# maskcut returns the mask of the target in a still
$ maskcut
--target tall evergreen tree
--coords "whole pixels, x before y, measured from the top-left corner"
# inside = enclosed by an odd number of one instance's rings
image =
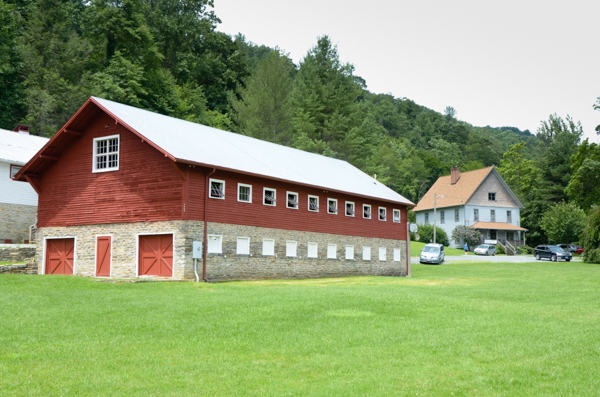
[[[17,51],[18,23],[19,15],[14,6],[2,1],[0,4],[0,107],[0,128],[11,129],[23,115],[24,103],[22,100],[23,88],[21,73],[22,67],[22,61]]]

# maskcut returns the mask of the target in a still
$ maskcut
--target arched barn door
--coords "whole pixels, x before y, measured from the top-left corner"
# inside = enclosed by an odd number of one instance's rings
[[[46,253],[45,274],[52,274],[71,275],[73,274],[74,252],[74,238],[67,238],[63,239],[46,239]]]
[[[166,235],[147,235],[139,237],[139,245],[140,249],[139,256],[139,275],[151,275],[163,277],[173,277],[173,235],[168,234]]]

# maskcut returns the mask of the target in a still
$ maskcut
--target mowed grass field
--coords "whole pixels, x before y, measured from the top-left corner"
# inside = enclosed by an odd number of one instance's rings
[[[77,277],[0,275],[0,396],[28,396],[193,396],[202,395],[249,396],[281,395],[350,396],[430,395],[435,396],[600,396],[600,266],[581,263],[545,262],[521,264],[483,263],[456,263],[439,266],[413,265],[413,278],[361,277],[288,281],[255,281],[208,284],[188,282],[112,283]]]

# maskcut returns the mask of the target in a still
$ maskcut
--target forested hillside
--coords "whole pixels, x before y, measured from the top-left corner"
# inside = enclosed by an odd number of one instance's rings
[[[215,30],[219,20],[212,10],[213,0],[0,0],[0,128],[11,129],[17,122],[30,125],[34,134],[52,136],[88,98],[92,95],[349,161],[416,203],[439,176],[449,174],[450,166],[459,165],[463,171],[496,165],[527,208],[523,213],[522,225],[531,229],[531,242],[543,241],[548,237],[541,228],[541,217],[551,206],[570,199],[587,211],[594,204],[577,183],[572,182],[571,156],[577,154],[580,169],[598,148],[592,144],[580,150],[582,131],[578,123],[555,116],[541,123],[536,135],[510,127],[476,127],[458,119],[451,105],[441,114],[405,98],[368,92],[364,79],[354,74],[354,66],[340,62],[336,47],[327,36],[320,37],[297,65],[283,51],[248,42],[242,34],[232,37]],[[588,176],[577,175],[587,182]]]

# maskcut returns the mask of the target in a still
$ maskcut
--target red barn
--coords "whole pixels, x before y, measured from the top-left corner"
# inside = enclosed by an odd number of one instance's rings
[[[188,279],[194,277],[194,256],[204,253],[198,261],[200,272],[204,261],[206,279],[300,278],[355,275],[407,275],[410,258],[407,241],[407,210],[413,203],[346,162],[173,118],[102,99],[92,97],[50,141],[25,165],[15,178],[29,181],[39,195],[37,259],[41,273],[122,278],[148,276]],[[193,246],[203,242],[202,249],[193,254]]]

